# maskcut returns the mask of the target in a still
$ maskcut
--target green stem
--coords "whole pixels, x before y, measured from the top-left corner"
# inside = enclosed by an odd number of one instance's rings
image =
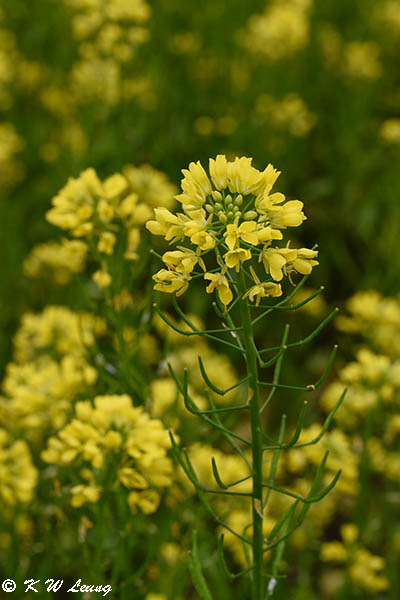
[[[264,600],[263,559],[263,523],[262,510],[263,498],[262,475],[262,436],[260,414],[260,404],[258,380],[258,367],[251,315],[247,300],[241,297],[247,291],[243,271],[239,272],[239,292],[241,296],[239,303],[241,322],[243,329],[245,353],[249,378],[249,386],[251,393],[250,404],[252,456],[253,470],[253,504],[252,508],[253,534],[252,549],[253,547],[252,600]]]

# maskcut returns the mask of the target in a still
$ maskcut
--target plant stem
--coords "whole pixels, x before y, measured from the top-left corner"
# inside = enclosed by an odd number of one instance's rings
[[[249,386],[251,395],[250,400],[251,431],[253,474],[253,503],[252,507],[253,529],[253,539],[252,543],[253,557],[252,600],[264,600],[263,557],[263,524],[262,509],[263,499],[262,476],[262,439],[260,415],[260,404],[258,380],[258,367],[251,316],[247,300],[242,298],[246,290],[246,286],[243,271],[239,272],[239,292],[241,296],[239,303],[240,315],[244,333],[244,344],[249,380]]]

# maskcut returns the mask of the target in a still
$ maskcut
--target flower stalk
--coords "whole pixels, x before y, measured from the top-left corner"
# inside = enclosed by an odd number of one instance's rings
[[[262,474],[263,448],[260,408],[259,383],[257,356],[254,341],[253,325],[247,299],[243,298],[246,291],[246,286],[243,271],[241,271],[238,278],[241,297],[239,301],[239,306],[241,321],[243,327],[244,347],[246,355],[246,361],[249,378],[248,382],[250,393],[249,403],[250,407],[251,439],[252,448],[253,488],[252,514],[253,524],[253,538],[252,543],[254,568],[252,574],[252,600],[264,600],[263,557],[263,516],[262,512],[263,500]]]
[[[281,451],[316,443],[324,434],[341,402],[341,398],[328,416],[320,434],[309,442],[301,443],[301,436],[307,405],[303,405],[295,430],[288,442],[284,442],[286,418],[283,414],[278,441],[263,431],[262,416],[264,408],[271,402],[276,391],[312,392],[323,383],[332,365],[336,348],[332,352],[326,369],[316,383],[309,385],[294,385],[290,382],[280,383],[281,364],[286,352],[309,343],[332,320],[336,310],[323,320],[311,334],[296,342],[289,342],[289,329],[286,325],[280,346],[258,349],[256,342],[254,326],[276,310],[294,310],[297,306],[289,303],[318,262],[316,249],[290,248],[290,239],[284,247],[274,245],[288,227],[298,227],[304,220],[303,203],[297,200],[287,201],[282,193],[270,193],[279,173],[270,164],[262,173],[253,167],[249,158],[241,157],[230,163],[223,155],[210,160],[210,178],[200,163],[191,163],[188,170],[183,170],[182,193],[177,198],[184,212],[174,214],[165,209],[155,209],[155,220],[147,222],[147,228],[155,235],[161,235],[171,244],[179,242],[178,250],[165,252],[161,258],[166,266],[153,276],[155,290],[173,294],[173,306],[182,323],[176,322],[156,304],[154,308],[164,322],[181,335],[204,337],[236,352],[246,362],[243,378],[222,390],[212,381],[200,356],[199,363],[201,375],[206,385],[206,396],[209,406],[200,408],[192,393],[189,374],[186,370],[180,379],[171,364],[169,369],[188,411],[199,418],[218,435],[222,436],[244,463],[247,476],[228,482],[221,476],[216,460],[212,456],[210,468],[216,486],[203,484],[186,449],[180,448],[172,430],[170,436],[173,452],[179,464],[195,488],[204,507],[226,533],[241,541],[248,568],[236,575],[228,575],[231,580],[240,575],[248,575],[251,580],[251,600],[265,600],[265,594],[272,595],[277,580],[286,540],[302,523],[311,505],[322,500],[337,482],[340,472],[321,490],[321,483],[327,459],[325,455],[306,495],[299,494],[276,483],[278,462]],[[191,282],[202,278],[206,281],[206,293],[217,295],[211,305],[221,323],[220,327],[203,329],[193,322],[180,307],[176,299],[186,292]],[[237,530],[218,515],[218,498],[241,504],[250,520],[244,528]],[[193,583],[201,600],[212,600],[197,548],[190,556]],[[271,527],[270,503],[266,517],[266,506],[273,492],[286,499],[289,504]],[[298,273],[305,275],[292,291],[274,304],[274,299],[284,295],[285,279],[293,286],[292,277]],[[248,420],[250,433],[246,436],[236,431],[231,417]],[[272,580],[265,573],[266,554],[275,551]],[[237,400],[220,407],[213,400],[237,391]],[[274,371],[271,382],[260,378],[260,370],[273,366]],[[218,550],[225,573],[227,569],[221,541]],[[238,402],[242,394],[247,392],[247,403]],[[269,469],[265,454],[272,451]],[[316,297],[314,292],[301,306]],[[263,304],[266,297],[271,303]],[[261,358],[269,352],[267,360]]]

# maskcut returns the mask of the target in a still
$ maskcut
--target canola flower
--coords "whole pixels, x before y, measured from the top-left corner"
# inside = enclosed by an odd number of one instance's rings
[[[256,102],[255,109],[262,122],[278,130],[286,130],[292,135],[296,137],[302,137],[306,136],[315,124],[317,117],[309,109],[302,98],[298,94],[292,93],[287,95],[280,100],[275,98],[269,94],[263,93],[257,98]]]
[[[70,355],[81,358],[85,355],[87,347],[93,344],[96,336],[104,334],[104,322],[102,318],[86,312],[74,312],[66,307],[49,305],[40,313],[34,313],[28,312],[23,315],[20,326],[14,338],[14,353],[15,361],[21,364],[29,362],[48,353],[57,358],[62,358]]]
[[[237,531],[229,525],[229,515],[214,502],[207,507],[222,528],[240,539],[246,546],[248,569],[252,569],[252,599],[261,600],[265,598],[266,582],[263,573],[266,552],[276,549],[277,557],[274,564],[272,583],[278,572],[282,550],[278,545],[303,522],[308,508],[299,511],[296,522],[287,533],[300,500],[310,506],[324,497],[335,485],[341,472],[336,473],[320,494],[313,495],[313,491],[320,485],[328,454],[318,451],[319,465],[313,482],[302,497],[274,485],[280,449],[294,446],[302,431],[304,411],[299,419],[298,430],[288,445],[263,446],[264,433],[261,413],[272,398],[277,382],[265,382],[260,379],[259,367],[272,366],[287,348],[288,325],[285,331],[277,353],[265,363],[261,358],[266,349],[259,351],[254,336],[254,325],[273,310],[274,304],[262,304],[264,298],[275,298],[283,295],[282,285],[296,273],[308,275],[318,263],[316,250],[307,248],[293,249],[288,239],[285,246],[274,245],[282,240],[287,229],[300,226],[305,219],[302,201],[287,200],[283,194],[272,190],[280,173],[270,164],[262,172],[253,167],[251,158],[239,157],[230,162],[223,154],[209,160],[208,174],[199,161],[182,170],[181,193],[176,198],[184,211],[175,213],[162,207],[155,209],[155,218],[146,224],[151,233],[162,237],[174,247],[160,257],[166,266],[153,276],[155,290],[180,296],[187,290],[192,280],[200,278],[206,282],[206,293],[215,293],[217,302],[211,303],[223,328],[208,330],[184,313],[174,298],[174,307],[185,324],[180,326],[154,305],[155,311],[168,326],[183,336],[209,337],[233,348],[245,359],[246,378],[220,389],[210,377],[202,357],[198,358],[202,378],[206,385],[206,398],[210,408],[203,409],[204,404],[191,386],[191,377],[187,371],[180,377],[175,366],[169,363],[169,370],[184,400],[185,408],[221,432],[244,463],[240,470],[235,459],[212,457],[212,471],[217,487],[201,482],[205,474],[204,461],[210,458],[209,451],[194,451],[180,450],[171,432],[171,438],[174,454],[186,475],[204,499],[204,493],[240,498],[246,505],[237,508],[247,521],[244,531]],[[227,428],[216,413],[249,410],[250,424],[250,440]],[[244,384],[246,404],[217,407],[210,392],[222,396]],[[297,499],[273,519],[269,519],[267,508],[272,491]],[[200,583],[196,574],[201,570],[194,533],[190,570],[198,593],[204,596],[207,586],[203,576]],[[228,464],[238,473],[248,473],[237,482],[224,482],[216,462]],[[275,450],[275,459],[271,460],[269,474],[264,471],[264,453],[268,450]],[[327,425],[320,435],[311,437],[305,444],[313,446],[326,431]],[[267,399],[263,400],[262,385],[273,388]],[[285,384],[288,389],[312,391],[315,385],[300,388]],[[165,392],[170,397],[166,404],[174,402],[173,390],[170,386]],[[257,307],[265,310],[254,320],[251,316]],[[284,434],[285,420],[282,416],[279,445]],[[324,326],[336,313],[336,308],[320,326]],[[224,515],[223,519],[215,513],[214,504]],[[245,491],[232,490],[238,483]],[[327,368],[327,373],[334,358],[335,348]],[[266,537],[266,528],[271,533],[271,543]],[[223,333],[232,335],[229,341],[223,337]],[[198,475],[195,463],[198,459],[200,468]],[[305,282],[304,277],[292,294]],[[321,385],[326,373],[316,384]],[[340,405],[341,396],[334,410]]]
[[[87,362],[87,349],[94,344],[95,337],[104,331],[102,320],[88,313],[75,313],[66,307],[49,305],[40,313],[27,313],[23,316],[20,327],[14,336],[14,361],[7,365],[0,398],[0,424],[13,432],[23,431],[25,438],[36,445],[47,435],[54,432],[66,423],[75,402],[98,381],[98,371]]]
[[[250,52],[257,56],[264,57],[271,61],[275,61],[287,58],[299,51],[308,43],[309,35],[309,13],[312,6],[312,0],[275,0],[271,2],[267,2],[264,13],[250,17],[246,30],[240,36],[241,44]]]
[[[17,440],[4,429],[0,427],[0,506],[13,506],[19,503],[29,503],[33,498],[38,476],[37,470],[33,464],[31,454],[27,443],[23,440]]]
[[[348,314],[337,318],[337,325],[338,329],[346,333],[362,335],[368,342],[371,347],[386,355],[391,355],[395,357],[400,354],[400,302],[398,297],[383,297],[382,294],[375,290],[359,291],[346,302],[346,306]]]
[[[87,503],[96,503],[107,488],[117,490],[122,487],[127,492],[127,502],[133,513],[139,508],[144,514],[152,514],[157,510],[161,497],[161,490],[172,483],[172,464],[167,455],[170,444],[168,434],[159,420],[150,418],[142,408],[133,406],[131,398],[127,395],[95,396],[93,402],[83,401],[76,404],[75,417],[54,436],[48,440],[47,448],[41,452],[42,460],[50,464],[66,467],[65,476],[68,480],[69,474],[74,473],[73,482],[80,478],[82,482],[68,487],[72,506],[79,507]]]
[[[65,285],[70,281],[74,274],[84,272],[88,249],[87,245],[81,240],[70,240],[64,239],[60,242],[52,241],[36,245],[24,261],[23,267],[25,276],[34,279],[42,279],[47,277],[51,277],[53,281],[59,285]]]
[[[210,159],[208,175],[200,163],[192,163],[183,172],[184,177],[181,182],[182,193],[176,197],[184,211],[176,214],[164,208],[155,209],[155,220],[150,220],[146,225],[152,234],[161,236],[173,245],[179,243],[176,250],[167,252],[161,257],[167,268],[161,270],[153,276],[155,283],[154,289],[179,296],[187,290],[195,268],[200,268],[207,283],[206,293],[217,292],[219,299],[223,305],[228,306],[233,298],[230,279],[232,270],[238,272],[250,259],[256,259],[264,268],[263,275],[258,276],[254,266],[249,267],[253,284],[246,292],[251,300],[258,304],[262,298],[282,296],[281,282],[286,275],[289,279],[293,273],[309,274],[317,263],[317,250],[305,248],[295,249],[290,247],[290,240],[284,248],[273,245],[277,240],[283,240],[283,231],[290,227],[298,227],[304,220],[303,203],[298,200],[287,201],[282,193],[271,191],[280,173],[270,163],[262,173],[252,166],[252,158],[242,157],[229,162],[224,155],[218,155],[216,159]],[[216,260],[212,266],[206,266],[205,259],[212,252]]]
[[[82,172],[78,178],[71,178],[52,200],[52,207],[47,213],[46,217],[49,222],[69,234],[73,239],[63,243],[66,252],[76,250],[82,257],[86,254],[94,258],[99,268],[92,274],[92,278],[101,289],[108,288],[113,282],[113,271],[118,270],[120,261],[137,261],[139,257],[139,247],[142,239],[141,230],[145,222],[153,216],[153,207],[157,197],[162,206],[169,207],[173,205],[174,187],[163,174],[146,165],[138,168],[128,164],[124,170],[124,174],[116,173],[101,182],[95,170],[91,168]],[[39,268],[36,264],[38,260],[49,263],[44,248],[38,255],[38,249],[27,261],[25,268],[31,273],[35,274]],[[63,258],[60,250],[55,263],[62,262]],[[77,257],[74,268],[77,272],[81,264]],[[112,260],[118,255],[118,260]]]
[[[359,533],[358,528],[353,523],[348,523],[340,527],[342,541],[324,542],[321,547],[321,560],[325,562],[330,562],[336,564],[346,564],[349,577],[358,587],[367,591],[376,593],[384,591],[388,588],[389,582],[387,578],[382,572],[385,567],[385,560],[380,556],[373,555],[365,548],[360,545],[358,541]]]

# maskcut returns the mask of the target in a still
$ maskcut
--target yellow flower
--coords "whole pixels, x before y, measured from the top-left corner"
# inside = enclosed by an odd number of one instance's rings
[[[190,274],[198,263],[204,271],[206,270],[204,262],[199,254],[189,249],[182,247],[178,247],[181,249],[164,253],[162,259],[169,269],[176,272],[180,272]]]
[[[321,548],[321,560],[324,562],[346,562],[348,554],[345,546],[341,542],[337,541],[333,541],[324,543]]]
[[[262,180],[261,173],[255,168],[251,166],[252,160],[251,158],[243,157],[237,157],[234,161],[229,163],[228,168],[229,177],[228,186],[231,193],[237,193],[244,194],[257,193],[258,189]]]
[[[261,298],[269,296],[273,297],[277,297],[282,295],[282,290],[280,285],[273,282],[266,282],[262,283],[252,267],[250,267],[251,274],[256,284],[249,289],[244,295],[243,298],[249,297],[249,300],[252,302],[256,297],[256,306],[258,306],[260,302]]]
[[[257,233],[259,242],[264,243],[271,242],[269,241],[276,240],[280,240],[283,238],[283,234],[280,231],[269,226],[265,226],[267,227],[262,227],[258,229]]]
[[[296,251],[288,248],[278,248],[264,247],[259,256],[259,262],[262,261],[266,272],[270,274],[275,281],[281,281],[284,273],[284,268],[288,261],[296,259]]]
[[[176,292],[178,296],[182,295],[187,289],[189,284],[187,283],[191,280],[190,276],[185,273],[181,273],[168,270],[162,268],[159,272],[153,275],[153,280],[157,283],[154,287],[155,290],[164,292],[168,293],[172,293]]]
[[[113,254],[115,243],[116,245],[116,237],[113,233],[105,231],[107,232],[101,232],[97,246],[97,250],[102,253],[109,255]]]
[[[71,492],[72,496],[71,500],[71,504],[74,508],[78,508],[87,502],[95,503],[99,500],[100,496],[101,488],[95,485],[86,485],[80,484],[71,488]]]
[[[121,174],[117,173],[112,175],[105,180],[103,184],[105,194],[107,198],[111,199],[115,198],[121,194],[127,189],[128,183],[126,179]]]
[[[206,231],[201,231],[194,234],[191,238],[192,243],[198,246],[200,250],[206,251],[211,249],[215,247],[216,243],[215,237],[210,233]]]
[[[239,272],[240,263],[247,260],[251,259],[251,254],[250,250],[241,248],[236,248],[228,251],[223,257],[226,265],[230,268],[234,268]]]
[[[105,266],[103,266],[102,269],[96,271],[92,276],[93,279],[101,289],[104,289],[110,286],[112,279]]]
[[[217,155],[215,160],[209,158],[209,169],[212,181],[217,190],[222,190],[226,188],[228,184],[228,163],[226,157],[223,155]]]
[[[227,278],[221,273],[206,273],[203,279],[210,280],[210,284],[206,288],[207,293],[212,293],[216,289],[219,297],[221,301],[225,306],[229,304],[233,299],[233,295],[228,282]]]
[[[301,224],[306,218],[302,211],[303,203],[297,200],[295,200],[286,202],[283,206],[273,206],[268,211],[268,217],[273,228],[284,229],[287,227],[296,227],[301,225]]]
[[[160,501],[160,495],[154,490],[145,490],[142,492],[132,491],[128,496],[128,504],[132,512],[135,514],[136,510],[137,505],[142,511],[146,515],[154,513],[157,509],[159,505]]]
[[[168,242],[174,238],[178,240],[184,239],[183,228],[180,226],[178,217],[165,208],[161,207],[154,210],[156,220],[151,220],[146,223],[147,229],[154,235],[163,235]]]
[[[138,256],[137,250],[139,246],[140,242],[140,232],[138,228],[133,228],[128,231],[127,237],[126,248],[124,254],[124,258],[127,260],[137,260]]]
[[[318,251],[305,248],[295,249],[295,255],[293,258],[288,256],[287,260],[287,264],[285,268],[285,272],[289,274],[293,270],[303,275],[311,273],[313,267],[319,264],[317,260],[314,260],[317,255],[318,255]]]
[[[257,223],[254,221],[244,221],[238,226],[237,222],[227,225],[225,235],[225,241],[229,249],[231,250],[235,249],[238,245],[239,239],[241,239],[245,242],[252,245],[257,245],[259,240],[258,241]]]
[[[191,210],[201,208],[205,202],[207,195],[211,193],[212,191],[211,183],[204,169],[199,161],[196,163],[193,162],[189,164],[189,169],[183,169],[182,172],[185,175],[181,182],[183,193],[177,196],[176,199],[183,204],[185,210]]]

